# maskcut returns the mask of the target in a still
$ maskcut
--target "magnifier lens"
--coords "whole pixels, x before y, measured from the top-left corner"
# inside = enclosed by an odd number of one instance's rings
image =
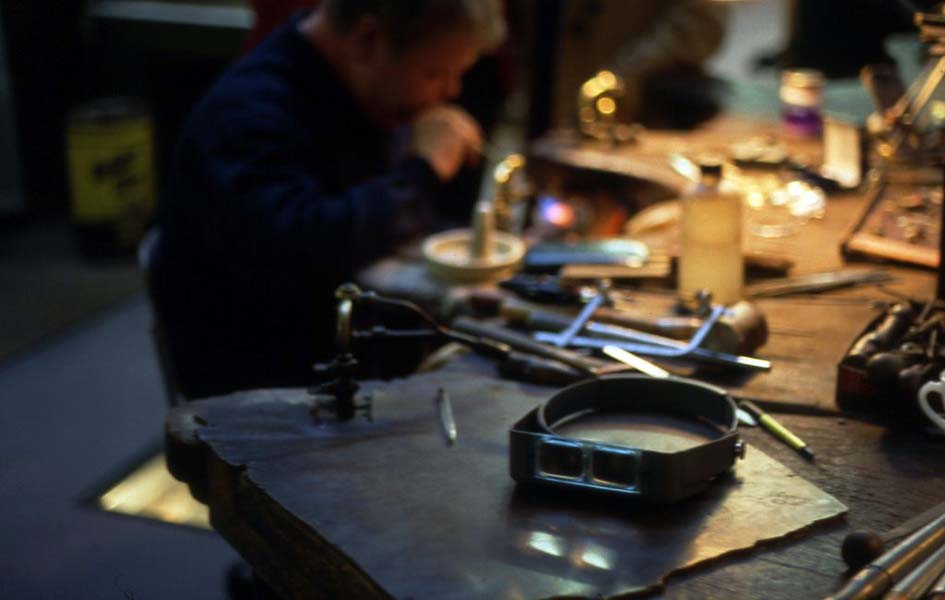
[[[634,453],[614,450],[597,449],[592,452],[592,475],[596,481],[603,484],[624,487],[634,487],[637,481],[638,467],[637,457]]]
[[[538,447],[538,467],[541,475],[579,479],[583,474],[583,457],[581,445],[557,441],[544,440]]]

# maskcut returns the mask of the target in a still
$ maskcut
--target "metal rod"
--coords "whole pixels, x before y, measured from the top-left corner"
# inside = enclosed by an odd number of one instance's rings
[[[940,210],[940,214],[939,266],[937,274],[936,289],[936,299],[941,300],[945,299],[945,269],[942,268],[945,263],[945,210]]]
[[[927,596],[926,595],[927,600],[941,600],[945,599],[945,574],[942,574],[935,582],[929,590]]]
[[[722,305],[714,306],[712,311],[688,342],[684,342],[662,336],[637,331],[629,328],[590,322],[586,322],[583,327],[589,332],[625,342],[637,343],[637,349],[633,349],[628,346],[621,345],[625,350],[653,355],[673,357],[683,356],[691,353],[700,346],[711,329],[726,310]],[[557,344],[560,334],[545,332],[535,332],[533,335],[537,341]],[[571,336],[569,342],[577,341],[577,336]],[[600,349],[604,346],[590,346]],[[649,350],[650,345],[654,346],[654,350]]]
[[[595,311],[603,304],[604,298],[603,294],[598,294],[585,305],[575,319],[561,332],[556,334],[552,342],[556,346],[560,348],[566,347],[572,338],[582,329],[589,320]]]
[[[608,297],[609,281],[603,279],[600,283],[598,292],[582,309],[572,322],[550,342],[560,348],[564,348],[569,344],[570,340],[582,330],[591,318],[596,310],[602,306]]]
[[[450,398],[445,389],[441,387],[437,391],[435,402],[437,412],[442,433],[447,446],[453,446],[457,439],[457,427],[451,405]]]
[[[664,378],[669,377],[670,373],[657,365],[619,347],[612,345],[607,345],[602,349],[603,353],[610,357],[631,367],[640,372],[655,378]]]
[[[867,600],[878,598],[920,564],[945,542],[945,513],[905,539],[865,567],[850,579],[844,587],[826,600]]]
[[[576,368],[589,375],[594,375],[597,369],[605,365],[605,361],[594,359],[563,348],[559,348],[537,342],[528,336],[500,326],[488,324],[466,317],[459,317],[451,323],[452,329],[471,335],[493,340],[500,343],[505,344],[518,351],[541,357],[553,359],[572,367]]]
[[[737,367],[753,370],[770,370],[772,366],[770,361],[753,357],[718,352],[698,347],[688,352],[681,352],[677,349],[622,341],[577,336],[570,342],[572,347],[582,348],[601,349],[607,345],[613,345],[638,354],[653,356],[661,356],[671,358],[691,358],[700,362]],[[542,341],[547,333],[537,332],[533,335],[537,341]]]
[[[895,584],[889,592],[883,597],[887,600],[919,600],[932,585],[945,569],[945,546],[939,548],[934,553],[901,580]]]

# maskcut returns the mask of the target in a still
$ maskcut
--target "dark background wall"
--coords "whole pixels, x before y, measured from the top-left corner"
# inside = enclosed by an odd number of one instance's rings
[[[15,113],[17,122],[16,135],[22,171],[22,185],[30,207],[41,209],[63,207],[67,198],[66,189],[63,131],[66,110],[82,93],[85,83],[82,76],[83,66],[79,26],[82,12],[82,2],[74,0],[0,0]]]
[[[156,161],[159,181],[182,120],[209,84],[238,56],[246,30],[238,27],[218,27],[168,22],[166,14],[152,20],[99,14],[96,2],[81,0],[0,0],[16,123],[16,139],[27,211],[66,213],[69,203],[65,140],[70,110],[92,99],[116,96],[130,96],[147,101],[155,123]],[[174,1],[164,3],[173,9]]]

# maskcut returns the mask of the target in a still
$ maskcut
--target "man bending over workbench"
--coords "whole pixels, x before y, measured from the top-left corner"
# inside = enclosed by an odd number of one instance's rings
[[[312,363],[330,357],[333,345],[333,289],[362,266],[428,225],[438,188],[478,155],[481,139],[480,127],[467,113],[447,102],[460,93],[460,78],[482,51],[495,45],[503,35],[501,11],[496,0],[324,0],[314,11],[298,14],[232,67],[196,106],[179,138],[161,218],[161,242],[152,269],[153,297],[165,330],[182,392],[192,398],[252,387],[308,384]]]

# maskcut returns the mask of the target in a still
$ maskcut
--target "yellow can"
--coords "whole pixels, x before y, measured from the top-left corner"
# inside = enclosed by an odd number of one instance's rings
[[[141,238],[154,216],[156,205],[156,193],[152,120],[145,103],[131,98],[106,98],[79,106],[69,114],[66,143],[72,200],[71,211],[83,249],[92,254],[108,254],[132,249]]]

